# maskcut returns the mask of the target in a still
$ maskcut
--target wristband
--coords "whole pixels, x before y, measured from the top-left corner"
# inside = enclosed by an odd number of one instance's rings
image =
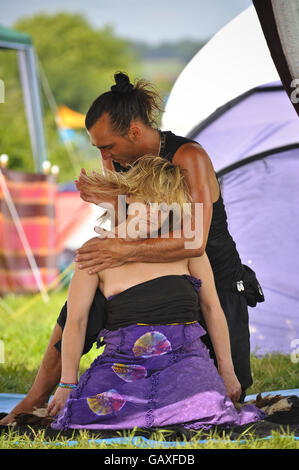
[[[59,385],[59,387],[64,388],[73,389],[77,388],[77,384],[75,383],[68,383],[60,382]]]

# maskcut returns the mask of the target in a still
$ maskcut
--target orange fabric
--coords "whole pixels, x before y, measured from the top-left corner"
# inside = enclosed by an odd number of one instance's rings
[[[66,106],[59,106],[58,109],[56,119],[57,124],[59,127],[66,128],[74,129],[79,128],[85,128],[85,115],[72,110]]]

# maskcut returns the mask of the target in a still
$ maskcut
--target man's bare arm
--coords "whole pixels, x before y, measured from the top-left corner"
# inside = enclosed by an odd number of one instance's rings
[[[168,238],[151,238],[135,241],[126,241],[120,238],[110,238],[102,239],[97,237],[93,239],[82,248],[78,250],[76,260],[83,269],[90,268],[89,272],[94,273],[112,267],[118,266],[127,262],[169,262],[181,259],[201,256],[204,253],[208,237],[212,215],[212,203],[213,199],[210,179],[210,175],[213,168],[210,160],[204,149],[195,144],[184,144],[176,153],[172,162],[181,167],[184,171],[185,176],[193,201],[202,205],[202,225],[200,244],[194,244],[195,248],[190,248],[186,249],[186,242],[190,242],[190,238],[185,236],[183,230],[179,239],[176,232],[169,233]],[[191,224],[191,229],[195,230],[195,221],[193,218]]]

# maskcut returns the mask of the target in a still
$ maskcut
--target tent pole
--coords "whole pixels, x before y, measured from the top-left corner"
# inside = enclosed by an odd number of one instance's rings
[[[31,46],[23,50],[18,50],[18,59],[22,86],[26,113],[29,129],[32,150],[35,163],[36,172],[42,173],[42,165],[45,160],[47,160],[47,156],[44,133],[39,84],[37,77],[37,72],[35,56],[33,47]]]

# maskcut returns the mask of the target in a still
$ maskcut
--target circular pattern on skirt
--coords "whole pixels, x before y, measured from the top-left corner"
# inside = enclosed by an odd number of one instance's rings
[[[122,379],[126,381],[127,382],[132,382],[145,378],[147,374],[146,368],[140,365],[131,365],[118,363],[114,363],[112,366],[113,371]]]
[[[133,347],[133,352],[136,358],[140,356],[144,358],[148,358],[154,356],[159,356],[167,353],[172,350],[171,345],[168,339],[163,334],[158,331],[151,331],[153,332],[148,332],[143,335],[137,339]]]
[[[110,389],[112,390],[107,391],[92,397],[88,397],[87,400],[88,405],[91,411],[97,415],[106,415],[114,412],[118,412],[124,405],[127,401],[114,389]]]

